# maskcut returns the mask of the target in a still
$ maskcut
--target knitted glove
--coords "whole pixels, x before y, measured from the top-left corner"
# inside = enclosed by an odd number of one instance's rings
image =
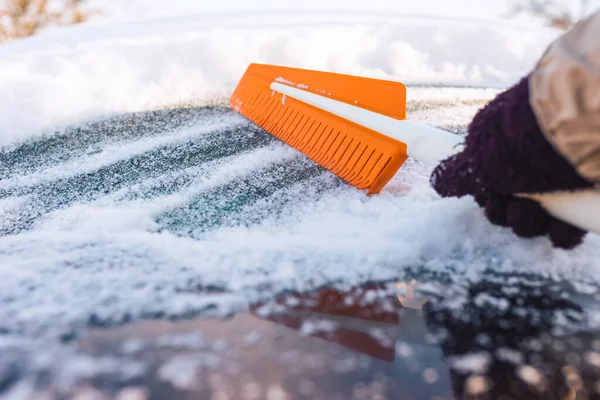
[[[442,197],[460,197],[471,194],[484,210],[487,217],[494,224],[511,228],[517,236],[528,238],[547,235],[555,247],[570,249],[580,245],[587,232],[551,216],[535,201],[511,196],[516,193],[537,193],[588,188],[593,185],[581,177],[567,161],[554,150],[541,131],[529,101],[528,75],[514,86],[499,95],[478,112],[468,127],[464,150],[440,163],[431,174],[431,184]]]

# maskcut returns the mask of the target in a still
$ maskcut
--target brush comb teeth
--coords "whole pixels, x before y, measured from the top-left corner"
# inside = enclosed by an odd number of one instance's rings
[[[277,83],[312,93],[400,120],[406,119],[406,89],[401,83],[325,72],[261,64],[250,64],[229,101],[231,108],[271,134],[304,154],[310,159],[328,170],[351,185],[370,194],[378,194],[408,158],[406,144],[364,127],[331,113],[285,95],[271,88],[273,83]]]

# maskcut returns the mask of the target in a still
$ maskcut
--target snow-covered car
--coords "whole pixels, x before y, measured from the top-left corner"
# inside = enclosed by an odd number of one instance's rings
[[[530,63],[553,32],[505,25],[341,13],[314,25],[314,13],[257,17],[254,25],[241,17],[188,19],[70,28],[0,47],[0,185],[0,399],[299,399],[591,399],[600,397],[600,323],[599,280],[600,238],[591,234],[577,251],[554,250],[547,239],[518,239],[507,229],[491,225],[472,198],[440,199],[429,185],[430,168],[410,159],[380,194],[371,197],[352,187],[225,106],[228,92],[248,62],[256,58],[300,64],[323,63],[330,69],[361,71],[375,76],[408,77],[408,117],[461,134],[474,113]],[[338,37],[356,37],[362,46],[340,47]],[[455,49],[455,58],[442,50]]]

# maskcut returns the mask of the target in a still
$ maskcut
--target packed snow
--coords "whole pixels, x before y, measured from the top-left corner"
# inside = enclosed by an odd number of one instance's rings
[[[250,62],[264,62],[398,80],[408,84],[454,85],[503,88],[514,82],[531,68],[546,46],[556,35],[555,31],[492,20],[446,19],[438,17],[410,17],[373,12],[288,12],[205,13],[197,16],[110,23],[106,21],[56,30],[0,46],[0,147],[12,145],[47,134],[66,125],[109,114],[146,110],[176,104],[206,104],[225,100]]]

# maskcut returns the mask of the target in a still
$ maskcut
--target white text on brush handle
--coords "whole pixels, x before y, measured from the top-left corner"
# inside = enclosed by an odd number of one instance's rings
[[[431,166],[435,166],[441,161],[462,150],[464,140],[461,136],[423,124],[403,120],[399,120],[300,89],[279,83],[273,82],[270,87],[280,93],[333,114],[357,124],[400,141],[406,144],[408,155]],[[537,201],[553,216],[585,230],[600,233],[600,191],[591,189],[574,192],[570,192],[535,194],[517,194],[518,196],[531,198]]]

